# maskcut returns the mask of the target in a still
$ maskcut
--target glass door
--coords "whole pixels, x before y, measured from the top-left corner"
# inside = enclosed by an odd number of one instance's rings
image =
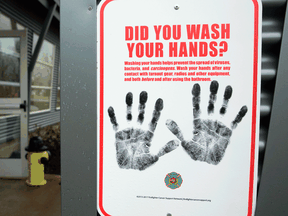
[[[28,127],[27,123],[28,113],[27,107],[28,97],[28,83],[27,50],[27,43],[26,30],[0,30],[0,177],[24,177],[28,176],[28,164],[25,155],[26,153],[25,148],[28,144]]]

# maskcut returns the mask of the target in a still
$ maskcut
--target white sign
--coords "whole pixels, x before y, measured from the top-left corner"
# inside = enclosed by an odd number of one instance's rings
[[[97,208],[100,215],[127,216],[155,215],[192,216],[253,216],[256,198],[260,106],[261,56],[261,26],[262,8],[261,1],[253,0],[208,0],[196,1],[174,0],[105,0],[98,6],[98,66],[97,95],[98,99],[97,120],[98,127],[97,136],[98,155],[97,174]]]

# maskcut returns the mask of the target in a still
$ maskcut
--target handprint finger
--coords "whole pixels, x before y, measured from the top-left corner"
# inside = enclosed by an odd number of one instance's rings
[[[200,117],[200,104],[199,106],[200,100],[200,86],[198,83],[194,85],[192,91],[193,99],[192,97],[193,111],[193,115],[194,119],[196,119]]]
[[[149,130],[152,132],[154,132],[156,128],[158,120],[159,120],[161,112],[163,108],[163,100],[160,98],[156,101],[155,106],[153,113],[153,116],[151,121],[149,125]]]
[[[175,122],[172,120],[168,119],[166,122],[166,125],[169,130],[181,141],[184,141],[184,138],[182,133],[180,129],[176,123],[177,122]]]
[[[157,155],[159,157],[160,157],[176,149],[179,145],[179,141],[177,140],[173,140],[169,142],[166,145],[161,148]]]
[[[200,100],[200,94],[201,88],[200,90],[200,86],[198,83],[193,86],[192,91],[193,99],[192,97],[193,110],[193,114],[194,122],[193,120],[194,125],[194,129],[201,129],[201,125],[200,114],[201,113],[200,108],[200,104],[199,106]]]
[[[217,93],[219,85],[217,81],[212,81],[210,87],[210,96],[208,108],[208,113],[209,115],[214,113],[214,104],[216,101],[217,97]]]
[[[130,91],[129,94],[128,92],[126,96],[127,112],[127,121],[131,121],[132,119],[132,114],[131,114],[133,99],[133,95]]]
[[[230,97],[231,99],[232,93],[232,88],[230,85],[226,87],[224,94],[223,104],[220,110],[220,114],[223,115],[227,112],[226,111],[228,104]]]
[[[110,120],[113,126],[113,128],[116,132],[118,129],[118,125],[115,114],[113,107],[110,106],[108,109],[108,114],[110,118]]]
[[[246,114],[248,110],[247,106],[243,106],[240,110],[235,119],[234,120],[233,122],[232,120],[231,127],[233,129],[235,129],[237,127],[238,123],[240,123],[242,119]]]
[[[138,108],[139,112],[138,119],[137,121],[141,124],[143,123],[145,110],[145,103],[147,102],[148,96],[147,92],[146,91],[142,91],[140,94],[139,106]]]

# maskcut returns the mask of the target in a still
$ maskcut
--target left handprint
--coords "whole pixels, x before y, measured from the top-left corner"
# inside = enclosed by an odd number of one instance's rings
[[[149,150],[151,143],[161,112],[163,108],[163,100],[159,98],[156,102],[151,122],[149,123],[147,131],[137,128],[131,127],[118,131],[118,125],[113,107],[110,106],[108,109],[108,113],[115,132],[117,161],[120,168],[130,169],[143,170],[155,163],[162,156],[167,153],[171,152],[179,146],[179,140],[173,140],[169,142],[163,147],[160,150],[157,155],[152,155]],[[145,107],[148,97],[147,92],[143,91],[140,94],[139,108],[138,106],[139,113],[137,121],[141,126],[144,119]],[[128,122],[132,120],[132,114],[131,114],[133,99],[133,95],[130,91],[126,96],[127,112],[126,118]]]

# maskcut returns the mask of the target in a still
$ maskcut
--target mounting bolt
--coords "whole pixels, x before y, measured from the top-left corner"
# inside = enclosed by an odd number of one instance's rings
[[[178,4],[177,6],[176,4],[174,7],[175,10],[178,10],[179,8]]]
[[[90,11],[94,8],[92,6],[88,6],[88,10]]]

